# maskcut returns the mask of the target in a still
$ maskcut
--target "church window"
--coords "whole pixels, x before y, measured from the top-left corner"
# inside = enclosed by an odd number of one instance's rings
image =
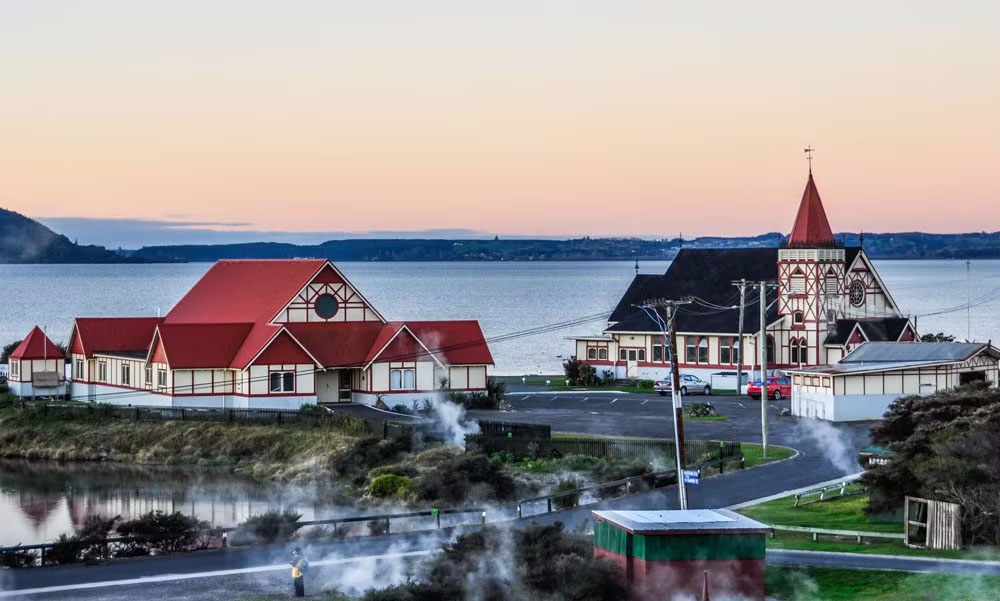
[[[720,338],[719,360],[720,364],[726,365],[732,363],[732,340],[728,338]]]
[[[830,295],[834,295],[838,293],[838,282],[836,274],[832,270],[827,273],[824,282],[824,290],[826,294]]]
[[[663,336],[654,336],[652,339],[652,362],[663,362],[664,360]]]
[[[793,365],[799,364],[799,343],[797,339],[792,339],[790,343],[790,358]]]
[[[802,324],[804,321],[804,317],[802,312],[801,311],[797,311],[793,313],[793,323],[796,324]]]
[[[332,294],[322,294],[316,298],[314,306],[316,314],[323,319],[330,319],[338,312],[338,300]]]
[[[294,372],[288,371],[281,372],[271,372],[269,376],[269,389],[271,393],[294,392]]]
[[[865,297],[866,293],[864,283],[858,279],[851,282],[849,289],[849,295],[850,303],[854,306],[862,306],[865,301]]]
[[[697,349],[696,342],[694,338],[686,338],[686,350],[685,357],[687,363],[697,363]]]
[[[707,338],[701,338],[701,339],[698,345],[698,363],[709,363],[709,344]]]
[[[769,364],[774,361],[775,353],[775,345],[773,336],[768,335],[766,341],[766,360]]]
[[[390,389],[392,390],[415,389],[415,369],[395,369],[390,371]]]
[[[804,274],[798,272],[791,275],[789,282],[789,291],[793,294],[804,294],[806,290],[806,282]]]
[[[606,347],[602,347],[598,349],[598,359],[601,360],[607,360],[608,358],[608,350]]]
[[[590,360],[596,360],[597,356],[597,351],[596,347],[589,347],[587,350],[587,359]]]

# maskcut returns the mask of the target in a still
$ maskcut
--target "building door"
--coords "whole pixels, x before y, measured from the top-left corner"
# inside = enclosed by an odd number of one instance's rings
[[[340,372],[335,370],[328,371],[317,371],[315,375],[316,381],[316,385],[317,403],[334,403],[339,401],[339,379]]]
[[[628,349],[627,353],[626,376],[628,378],[638,377],[637,349]]]
[[[341,373],[339,385],[339,401],[346,403],[352,402],[352,380],[353,372],[350,370],[346,370]]]

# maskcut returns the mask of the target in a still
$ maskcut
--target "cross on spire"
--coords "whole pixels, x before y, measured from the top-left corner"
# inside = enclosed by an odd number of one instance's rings
[[[811,177],[812,173],[811,167],[812,165],[812,153],[816,150],[810,145],[805,148],[804,151],[806,155],[809,166],[809,174]]]

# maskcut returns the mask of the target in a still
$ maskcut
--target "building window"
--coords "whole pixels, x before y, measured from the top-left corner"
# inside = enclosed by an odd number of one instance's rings
[[[696,343],[694,338],[686,338],[685,357],[687,363],[697,363],[697,348]]]
[[[130,364],[126,363],[121,363],[121,385],[131,385],[131,368]]]
[[[107,361],[99,361],[98,366],[98,380],[102,382],[107,382],[108,378],[107,367]]]
[[[315,299],[314,307],[316,314],[323,319],[329,319],[336,315],[339,308],[337,299],[332,294],[323,294]]]
[[[804,294],[806,290],[806,283],[805,276],[801,273],[794,273],[789,280],[789,290],[791,294]]]
[[[836,274],[833,270],[827,272],[824,283],[824,290],[827,295],[836,295],[838,292],[838,282]]]
[[[83,373],[84,369],[83,364],[83,360],[77,359],[74,363],[73,375],[74,379],[83,379]]]
[[[732,364],[739,364],[741,360],[741,343],[739,339],[734,338],[732,346]]]
[[[20,360],[10,360],[10,373],[12,378],[16,379],[20,377]]]
[[[590,360],[596,360],[597,356],[597,349],[594,347],[588,347],[587,350],[587,359]]]
[[[144,383],[147,387],[151,387],[153,378],[152,375],[152,367],[146,367],[144,371]]]
[[[849,297],[850,303],[854,306],[862,306],[865,301],[865,285],[859,280],[855,280],[851,282],[849,289]]]
[[[644,349],[639,349],[637,355],[638,353],[638,361],[645,361],[646,359],[646,350]]]
[[[797,311],[793,313],[793,323],[796,324],[803,324],[804,322],[804,316],[802,312],[798,311]]]
[[[288,371],[283,372],[270,372],[270,393],[279,393],[294,392],[295,386],[294,387],[295,381],[294,372]]]
[[[167,386],[167,370],[157,370],[157,383],[158,387],[163,388]]]
[[[720,351],[719,349],[720,356],[719,360],[720,364],[728,365],[733,363],[732,344],[734,339],[726,338],[721,338],[720,341]]]
[[[774,362],[775,352],[775,345],[773,336],[768,335],[766,341],[766,362],[770,363]]]
[[[636,349],[628,349],[628,361],[633,362],[637,360],[637,353]]]
[[[709,343],[707,338],[701,338],[698,347],[698,363],[709,363]]]
[[[608,358],[608,349],[605,347],[600,347],[598,350],[598,359],[601,360],[607,360]]]
[[[652,336],[652,361],[657,362],[664,362],[668,353],[667,352],[665,346],[665,341],[663,336]]]
[[[790,351],[791,363],[795,365],[799,364],[799,351],[798,340],[792,339],[790,343]]]
[[[394,369],[390,371],[390,390],[409,390],[415,388],[415,369]]]
[[[622,361],[626,361],[627,359],[627,350],[623,348],[619,350],[619,360]]]

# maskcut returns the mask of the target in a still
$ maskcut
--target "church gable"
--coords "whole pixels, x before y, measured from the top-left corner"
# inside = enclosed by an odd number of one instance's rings
[[[357,322],[361,321],[384,322],[383,318],[348,280],[328,261],[323,268],[293,298],[278,314],[273,321],[277,323],[290,323],[309,322],[313,323],[338,322]]]
[[[846,271],[844,284],[847,312],[853,317],[878,317],[899,316],[900,312],[880,277],[863,251],[860,251]]]

